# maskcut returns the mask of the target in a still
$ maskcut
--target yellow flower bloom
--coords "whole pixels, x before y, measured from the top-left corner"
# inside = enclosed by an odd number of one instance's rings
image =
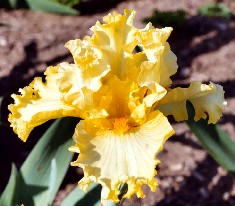
[[[71,146],[69,150],[80,154],[78,158],[72,165],[82,167],[84,171],[84,178],[78,183],[85,191],[92,181],[99,183],[103,186],[102,198],[118,201],[118,188],[121,183],[128,183],[128,192],[123,196],[128,198],[135,193],[139,198],[144,196],[141,187],[146,183],[153,192],[158,184],[154,178],[156,173],[155,168],[159,162],[156,158],[156,154],[162,149],[164,143],[174,132],[166,117],[172,114],[177,121],[187,120],[186,103],[187,99],[192,103],[195,109],[195,120],[209,116],[209,123],[214,123],[221,117],[224,106],[224,93],[221,86],[211,83],[207,85],[194,81],[188,88],[170,88],[172,82],[170,78],[177,70],[176,58],[170,49],[167,39],[171,32],[171,28],[156,29],[150,23],[143,29],[138,29],[133,26],[135,12],[130,10],[124,10],[124,16],[115,12],[104,17],[104,24],[98,22],[91,29],[94,33],[91,37],[87,36],[82,40],[71,40],[66,45],[73,55],[74,64],[62,63],[54,67],[48,67],[45,73],[47,82],[42,82],[41,78],[37,78],[27,87],[20,90],[21,95],[13,95],[15,103],[9,106],[10,111],[9,120],[14,130],[22,140],[26,141],[33,128],[51,119],[67,116],[80,116],[83,120],[78,123],[73,138],[76,142],[75,146]],[[144,50],[136,54],[135,46],[141,46]]]

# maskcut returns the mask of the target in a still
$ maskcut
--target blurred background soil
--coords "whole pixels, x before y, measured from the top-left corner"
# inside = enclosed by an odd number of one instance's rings
[[[1,119],[6,125],[0,126],[0,192],[2,192],[9,178],[12,161],[19,168],[35,143],[51,122],[35,129],[26,143],[21,142],[8,126],[7,119],[7,105],[12,102],[10,95],[17,92],[21,88],[29,84],[35,76],[42,76],[47,66],[56,64],[64,61],[72,62],[72,56],[63,45],[69,40],[83,37],[91,34],[90,27],[95,24],[96,20],[102,20],[103,16],[114,10],[123,13],[123,8],[135,9],[138,13],[134,24],[140,28],[144,27],[143,19],[151,16],[154,10],[165,11],[169,10],[174,11],[181,9],[187,12],[187,20],[181,27],[174,30],[169,40],[172,49],[178,58],[179,69],[178,74],[174,76],[174,85],[186,86],[192,81],[214,82],[222,85],[225,91],[225,95],[228,105],[219,123],[235,140],[235,19],[226,20],[218,18],[209,18],[198,15],[198,8],[210,1],[206,0],[164,0],[128,0],[117,3],[105,3],[105,1],[97,1],[96,5],[91,8],[89,2],[80,8],[82,12],[80,16],[64,16],[24,10],[0,10],[0,20],[3,24],[0,28],[0,96],[4,97],[1,107],[2,114]],[[180,205],[184,206],[235,205],[235,185],[233,179],[210,157],[190,131],[185,123],[176,123],[172,121],[176,134],[165,144],[165,148],[158,156],[161,162],[158,168],[158,173],[156,177],[159,183],[157,190],[154,194],[146,186],[146,198],[142,199],[133,198],[125,202],[125,206],[153,206]],[[82,176],[82,170],[71,166],[53,205],[58,205],[71,189],[75,187],[77,182]],[[225,0],[225,4],[235,13],[235,0]]]

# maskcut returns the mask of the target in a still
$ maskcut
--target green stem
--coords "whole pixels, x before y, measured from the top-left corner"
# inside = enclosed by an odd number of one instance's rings
[[[125,200],[123,197],[127,192],[128,190],[128,185],[126,183],[122,183],[121,185],[120,183],[119,189],[120,193],[119,191],[118,199],[121,200],[117,203],[113,203],[115,202],[109,200],[102,204],[101,202],[101,206],[123,206],[123,204]]]
[[[128,189],[128,184],[124,183],[122,183],[119,187],[120,194],[119,192],[118,199],[121,201],[115,205],[117,206],[122,206],[124,202],[124,200],[123,196],[127,193]]]

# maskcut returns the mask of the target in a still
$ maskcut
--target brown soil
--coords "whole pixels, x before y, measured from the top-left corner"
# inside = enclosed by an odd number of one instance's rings
[[[128,0],[107,8],[101,6],[91,11],[85,10],[82,16],[64,16],[21,10],[10,11],[0,10],[0,22],[8,25],[0,27],[0,96],[5,97],[1,107],[2,114],[1,120],[7,123],[7,106],[11,101],[10,94],[17,92],[18,88],[25,86],[36,76],[42,76],[43,72],[47,66],[56,64],[63,61],[72,61],[70,53],[63,46],[69,39],[81,38],[92,33],[88,30],[97,20],[101,20],[103,16],[113,10],[123,12],[124,7],[137,10],[136,26],[141,28],[145,25],[142,22],[145,17],[150,17],[154,9],[165,10],[172,10],[183,9],[189,13],[186,23],[178,30],[174,31],[169,40],[173,50],[178,57],[179,73],[175,78],[175,84],[185,85],[194,80],[206,82],[211,81],[224,85],[226,99],[228,103],[224,115],[219,122],[226,131],[235,139],[235,51],[235,21],[201,17],[197,14],[198,8],[210,0],[178,0],[176,5],[174,0],[161,1],[151,0],[140,0],[136,1]],[[233,180],[206,152],[184,123],[173,123],[176,133],[165,145],[164,151],[159,154],[160,163],[157,178],[159,185],[155,193],[150,192],[148,188],[144,188],[146,192],[146,198],[140,199],[133,197],[131,201],[126,201],[125,205],[159,206],[164,205],[184,206],[235,205],[235,186]],[[0,191],[4,189],[9,177],[12,161],[19,167],[37,140],[48,125],[48,123],[33,132],[27,143],[22,143],[8,126],[1,126],[0,153],[0,172],[1,176]],[[81,176],[81,171],[71,167],[53,205],[58,205],[70,189],[75,187],[77,181]],[[225,2],[234,13],[235,11],[235,2],[231,0]]]

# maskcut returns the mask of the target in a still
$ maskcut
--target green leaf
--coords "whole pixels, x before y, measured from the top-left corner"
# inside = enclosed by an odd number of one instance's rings
[[[52,0],[50,1],[54,1],[62,4],[67,6],[72,7],[79,4],[79,0]]]
[[[192,131],[200,141],[203,146],[214,159],[223,167],[230,173],[235,177],[235,143],[228,134],[224,131],[218,126],[213,124],[207,124],[207,120],[200,120],[196,123],[193,118],[194,116],[194,110],[192,105],[188,101],[187,106],[187,108],[189,116],[189,120],[187,122],[188,125]]]
[[[81,206],[100,206],[100,205],[101,185],[93,183],[89,188],[87,192],[86,193],[81,189],[78,186],[74,188],[74,189],[63,201],[60,206]]]
[[[84,205],[91,206],[100,206],[100,202],[101,190],[102,189],[101,185],[94,183],[89,187],[89,188],[87,192],[86,193],[81,189],[78,186],[74,188],[74,189],[63,201],[60,206],[65,206],[69,205],[78,206]],[[112,201],[106,201],[105,205],[103,206],[121,206],[123,202],[123,197],[126,193],[128,190],[128,185],[125,183],[124,183],[119,186],[120,193],[118,196],[118,197],[120,201],[119,203],[115,203]]]
[[[104,206],[119,206],[119,203],[114,203],[114,202],[110,200],[106,202]]]
[[[175,28],[173,29],[177,28],[179,29],[186,21],[187,14],[184,10],[168,11],[161,11],[155,10],[151,16],[143,20],[144,23],[148,23],[151,22],[152,24],[162,28],[168,26]]]
[[[17,176],[17,183],[15,186],[14,175],[11,179],[1,198],[1,200],[10,199],[12,200],[12,206],[24,204],[27,205],[41,206],[42,205],[51,205],[58,190],[60,185],[63,180],[73,156],[73,153],[68,151],[68,147],[74,144],[72,138],[76,124],[78,123],[79,119],[75,118],[63,118],[55,121],[52,125],[45,133],[33,149],[23,164]],[[13,192],[9,193],[9,188],[14,188]],[[13,168],[13,172],[15,171]]]
[[[46,201],[50,204],[53,200],[66,173],[70,162],[72,158],[73,154],[67,150],[69,146],[73,145],[72,135],[73,135],[75,127],[79,120],[75,118],[62,118],[64,119],[57,120],[46,132],[33,150],[30,154],[27,159],[24,163],[21,168],[22,177],[27,185],[31,185],[43,187],[47,187],[47,190],[34,194],[32,191],[33,198],[36,205],[44,205]],[[25,202],[30,195],[22,191],[21,197],[24,201],[26,205],[32,205]],[[52,179],[55,178],[55,181]]]
[[[18,0],[8,0],[9,4],[10,4],[11,8],[16,8],[17,6],[17,4]]]
[[[53,13],[57,13],[71,15],[76,15],[80,13],[76,10],[71,8],[70,7],[57,2],[48,0],[26,0],[28,4],[30,9],[38,11],[41,11]]]
[[[11,8],[15,9],[24,8],[28,8],[28,6],[26,0],[8,0],[8,4],[10,7]]]
[[[1,206],[8,205],[15,205],[16,199],[15,201],[16,196],[15,196],[17,189],[17,170],[14,164],[13,163],[12,168],[10,178],[8,183],[0,199],[0,204]]]
[[[203,6],[199,9],[199,11],[202,16],[213,17],[219,17],[227,19],[231,18],[232,14],[228,7],[223,3],[211,2]]]

